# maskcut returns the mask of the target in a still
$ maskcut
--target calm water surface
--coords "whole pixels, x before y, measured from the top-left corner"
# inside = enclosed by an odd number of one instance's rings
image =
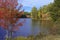
[[[29,18],[25,19],[26,20],[24,24],[22,24],[24,25],[20,27],[19,30],[14,33],[13,36],[26,36],[33,35],[37,35],[40,31],[40,21],[35,20],[37,21],[30,19],[32,18]],[[20,19],[19,22],[22,22],[24,19]]]
[[[26,19],[25,23],[22,24],[24,25],[20,27],[19,30],[18,30],[15,32],[13,34],[14,37],[20,36],[24,36],[25,37],[30,35],[34,35],[34,36],[41,32],[44,32],[42,31],[46,32],[46,29],[41,27],[40,22],[39,20],[33,20],[30,18],[26,18],[25,21]],[[6,31],[3,31],[3,34],[1,30],[0,28],[0,34],[2,34],[2,35],[0,35],[1,37],[5,32],[6,35]],[[24,21],[24,19],[21,19],[17,22],[20,23],[18,22],[23,22]],[[4,29],[3,28],[3,30],[4,30]]]

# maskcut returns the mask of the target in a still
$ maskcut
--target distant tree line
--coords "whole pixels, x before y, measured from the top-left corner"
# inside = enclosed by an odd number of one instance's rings
[[[55,21],[60,18],[60,0],[54,0],[54,2],[47,5],[45,5],[42,7],[41,7],[38,9],[35,7],[32,8],[31,13],[31,17],[34,18],[38,19],[39,18],[40,19],[46,17],[45,18],[49,17],[48,18],[53,20],[54,21]],[[46,15],[47,16],[45,16],[45,15]],[[49,15],[49,16],[48,17],[48,15]]]

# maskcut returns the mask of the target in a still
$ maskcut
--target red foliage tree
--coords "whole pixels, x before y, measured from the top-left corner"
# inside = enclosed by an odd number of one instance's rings
[[[17,18],[15,17],[17,13],[23,13],[18,11],[21,9],[22,5],[19,6],[17,10],[16,8],[18,5],[18,4],[17,0],[0,0],[0,26],[3,27],[3,28],[8,30],[9,32],[10,30],[11,36],[12,38],[12,32],[18,30],[19,26],[22,26],[24,22],[25,21],[18,23],[17,23],[20,18]]]

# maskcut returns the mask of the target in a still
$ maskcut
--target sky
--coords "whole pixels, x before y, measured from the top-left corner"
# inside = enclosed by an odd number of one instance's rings
[[[38,10],[41,6],[46,5],[54,1],[52,0],[18,0],[18,3],[20,3],[24,6],[22,7],[25,11],[29,12],[33,9],[31,8],[35,6]]]

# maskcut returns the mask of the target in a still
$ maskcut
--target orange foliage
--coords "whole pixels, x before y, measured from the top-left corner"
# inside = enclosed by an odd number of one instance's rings
[[[16,24],[19,19],[20,18],[15,18],[16,14],[21,12],[19,12],[19,9],[21,9],[22,5],[19,6],[17,10],[16,8],[18,4],[17,0],[0,0],[0,10],[1,8],[0,13],[0,26],[4,28],[4,29],[8,29],[9,30],[10,29],[11,32],[12,30],[13,29],[13,31],[18,29],[18,27],[23,25],[23,23]],[[8,28],[11,27],[12,29]],[[3,10],[2,11],[2,9],[3,9]],[[20,14],[20,16],[21,16],[21,15]]]

